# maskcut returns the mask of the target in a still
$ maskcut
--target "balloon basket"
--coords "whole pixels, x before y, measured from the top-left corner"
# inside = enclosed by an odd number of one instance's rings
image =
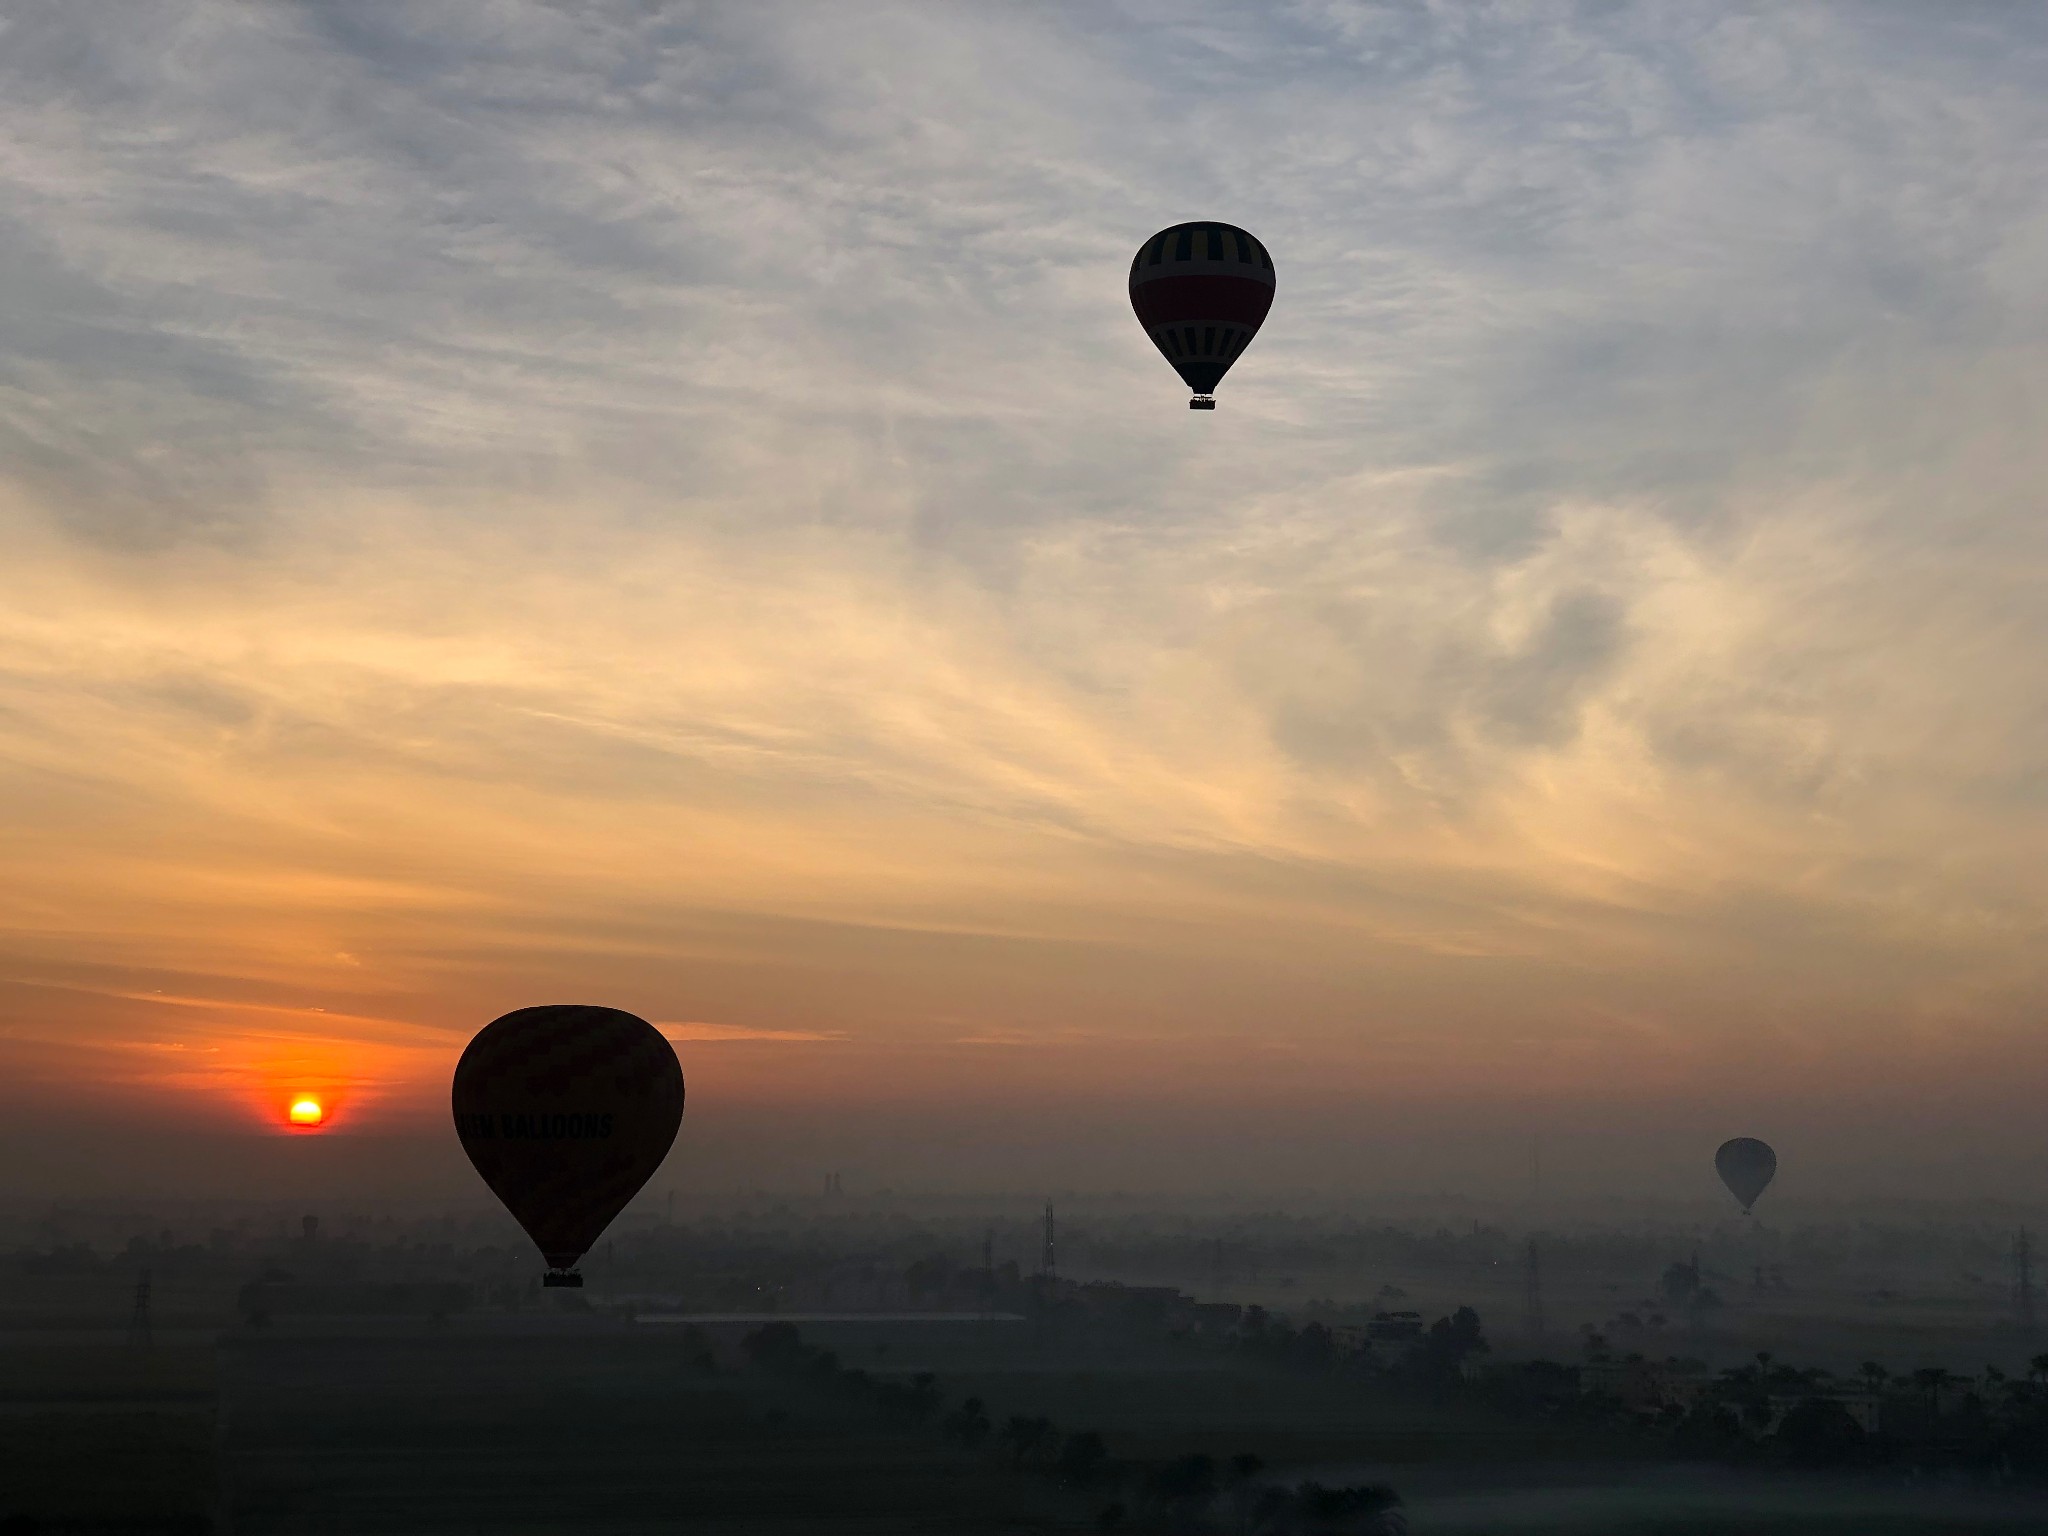
[[[1213,395],[1202,395],[1198,394],[1190,399],[1188,407],[1192,410],[1213,410],[1217,407]]]
[[[543,1276],[543,1288],[583,1288],[584,1280],[579,1271],[571,1270],[550,1270]]]

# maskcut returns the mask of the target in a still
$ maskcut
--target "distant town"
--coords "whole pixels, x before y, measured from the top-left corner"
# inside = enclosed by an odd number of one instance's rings
[[[776,1465],[806,1435],[804,1496],[996,1517],[1022,1509],[1053,1528],[1239,1532],[1450,1528],[1502,1496],[1613,1503],[1678,1475],[1702,1497],[1793,1529],[1812,1500],[1879,1518],[1934,1505],[1988,1529],[2048,1490],[2048,1341],[2035,1328],[2031,1236],[1986,1217],[1945,1227],[1820,1215],[1784,1227],[1673,1218],[1618,1227],[1560,1221],[1532,1233],[1471,1216],[1441,1222],[1240,1212],[1193,1216],[1096,1199],[981,1215],[960,1202],[850,1196],[835,1178],[820,1197],[729,1202],[720,1209],[630,1214],[589,1260],[585,1290],[540,1290],[531,1252],[498,1216],[220,1209],[141,1220],[107,1204],[15,1211],[4,1229],[5,1394],[23,1519],[104,1521],[139,1487],[89,1473],[91,1425],[151,1423],[160,1454],[131,1469],[192,1514],[241,1531],[294,1531],[311,1501],[379,1529],[327,1462],[335,1445],[388,1499],[422,1434],[473,1512],[504,1498],[504,1446],[474,1436],[528,1416],[574,1459],[709,1414],[723,1468]],[[717,1479],[671,1480],[672,1445],[610,1493],[620,1513],[681,1518],[716,1496]],[[889,1475],[886,1495],[849,1472],[823,1446],[846,1436]]]

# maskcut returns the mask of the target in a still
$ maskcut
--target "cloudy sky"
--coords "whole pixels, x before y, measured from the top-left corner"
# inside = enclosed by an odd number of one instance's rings
[[[1517,1176],[1530,1135],[1676,1190],[1722,1134],[1765,1134],[1824,1192],[1939,1168],[2006,1192],[2048,1175],[2048,950],[2048,92],[2048,17],[2014,5],[1418,3],[757,4],[164,0],[147,6],[0,5],[0,1078],[12,1188],[124,1179],[269,1128],[293,1091],[329,1096],[335,1145],[414,1140],[447,1159],[445,1075],[468,1034],[507,1008],[562,999],[632,1008],[678,1040],[692,1096],[677,1167],[716,1185],[840,1166],[898,1184],[1264,1178],[1393,1187]],[[1280,297],[1211,415],[1197,415],[1128,312],[1124,270],[1140,239],[1189,217],[1241,223],[1274,251]]]

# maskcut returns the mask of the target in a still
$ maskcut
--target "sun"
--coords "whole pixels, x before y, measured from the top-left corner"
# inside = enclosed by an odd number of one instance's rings
[[[315,1127],[321,1124],[326,1116],[320,1101],[311,1097],[300,1097],[292,1102],[288,1111],[289,1122],[295,1126]]]

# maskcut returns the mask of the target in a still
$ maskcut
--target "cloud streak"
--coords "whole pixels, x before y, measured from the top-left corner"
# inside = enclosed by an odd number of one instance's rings
[[[1774,1051],[1800,1072],[1970,1078],[2039,1010],[2048,745],[2042,408],[2046,28],[2008,13],[1812,5],[1762,14],[1539,6],[1038,7],[264,6],[189,3],[116,25],[88,9],[13,18],[0,64],[0,538],[0,735],[6,975],[398,1020],[443,1051],[497,1011],[548,996],[604,996],[713,1038],[831,1047],[841,1080],[939,1095],[972,1076],[961,1041],[1047,1041],[1037,1092],[1078,1094],[1162,1037],[1185,1041],[1186,1083],[1216,1094],[1283,1061],[1385,1093],[1476,1094],[1588,1072],[1659,1095],[1740,1096],[1738,1061]],[[1212,420],[1190,420],[1123,307],[1122,265],[1151,228],[1207,212],[1255,227],[1278,256],[1281,298]],[[136,1038],[132,1014],[20,1003],[24,1040]]]

